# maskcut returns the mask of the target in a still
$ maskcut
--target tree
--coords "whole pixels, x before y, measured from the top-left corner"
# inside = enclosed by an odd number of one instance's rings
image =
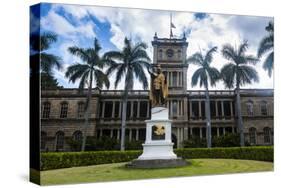
[[[241,112],[240,95],[240,86],[247,84],[251,84],[253,81],[258,83],[259,79],[258,74],[256,70],[249,64],[255,65],[258,61],[258,59],[251,55],[245,55],[247,48],[248,50],[248,45],[247,41],[246,41],[239,45],[238,50],[229,44],[225,44],[222,49],[222,54],[225,59],[229,60],[229,63],[223,66],[221,70],[221,75],[225,85],[228,88],[235,88],[236,96],[236,115],[238,118],[238,126],[240,137],[240,145],[244,147],[244,134],[243,129],[244,129]]]
[[[48,89],[56,89],[63,88],[63,86],[59,86],[59,84],[57,80],[57,79],[54,78],[54,76],[43,72],[41,74],[41,89],[45,90]]]
[[[257,54],[258,58],[260,58],[265,55],[267,55],[263,64],[263,68],[268,72],[269,77],[271,77],[274,65],[274,24],[271,22],[269,22],[268,26],[265,28],[268,33],[268,35],[263,38],[260,43],[259,46]]]
[[[199,83],[200,87],[204,86],[205,90],[205,95],[206,99],[205,104],[206,123],[206,127],[207,147],[211,148],[212,144],[211,137],[211,127],[210,106],[210,102],[209,91],[208,87],[210,83],[211,86],[215,86],[216,82],[218,81],[220,77],[220,72],[214,67],[209,66],[212,62],[213,58],[213,54],[217,51],[217,47],[213,47],[208,51],[207,52],[205,56],[200,52],[198,52],[194,54],[185,61],[188,63],[194,64],[200,67],[194,72],[193,76],[192,74],[192,79],[191,83],[192,87],[197,85],[199,81]]]
[[[134,78],[141,82],[143,89],[148,89],[148,83],[146,75],[144,71],[144,67],[148,69],[151,65],[150,63],[150,59],[145,51],[147,47],[146,43],[141,42],[135,45],[131,44],[133,43],[125,37],[124,43],[124,47],[122,51],[112,51],[105,54],[105,58],[109,61],[109,67],[107,71],[107,75],[109,75],[116,71],[116,76],[114,86],[117,87],[123,77],[125,77],[124,90],[122,101],[122,109],[121,132],[121,148],[120,146],[121,151],[125,151],[125,130],[126,122],[127,102],[128,92],[133,89],[134,82]]]
[[[84,63],[76,63],[68,67],[65,75],[69,80],[70,82],[75,83],[79,78],[80,82],[78,88],[81,93],[87,84],[88,85],[87,98],[85,108],[85,120],[83,134],[82,148],[80,149],[83,151],[85,150],[86,138],[87,129],[89,125],[90,109],[91,105],[90,104],[92,93],[92,89],[93,81],[95,82],[97,87],[101,88],[105,85],[108,89],[110,84],[106,74],[102,72],[102,69],[106,63],[105,59],[100,57],[99,54],[101,47],[99,44],[97,39],[95,37],[94,44],[94,48],[80,48],[76,46],[71,47],[67,48],[70,53],[80,58]]]
[[[36,34],[31,35],[30,41],[31,43],[31,48],[32,54],[30,58],[31,58],[31,62],[35,62],[40,61],[40,65],[41,73],[45,73],[49,75],[52,75],[52,70],[55,66],[58,70],[61,69],[61,58],[55,55],[46,52],[50,47],[53,43],[57,41],[57,35],[53,33],[47,32],[49,33],[43,33],[42,35]]]

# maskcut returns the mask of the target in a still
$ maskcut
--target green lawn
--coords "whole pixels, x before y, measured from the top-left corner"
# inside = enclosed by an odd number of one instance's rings
[[[239,173],[249,172],[272,171],[273,169],[273,163],[268,162],[245,160],[221,159],[190,159],[191,165],[183,167],[172,168],[158,169],[129,169],[125,167],[125,163],[106,164],[100,165],[82,167],[78,167],[62,169],[43,171],[41,174],[41,185],[62,184],[78,183],[111,181],[145,179],[186,176],[204,175],[215,174]]]

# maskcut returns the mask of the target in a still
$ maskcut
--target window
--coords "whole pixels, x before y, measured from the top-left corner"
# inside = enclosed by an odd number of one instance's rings
[[[262,101],[261,104],[261,115],[267,115],[267,102],[266,101]]]
[[[43,105],[43,109],[42,118],[49,118],[50,114],[50,103],[48,102],[44,102]]]
[[[41,134],[41,139],[40,137],[41,145],[42,146],[40,146],[42,151],[43,150],[46,148],[46,145],[47,133],[42,131]]]
[[[67,118],[68,107],[68,103],[67,102],[63,102],[62,104],[61,102],[61,109],[60,118]]]
[[[231,115],[231,108],[230,101],[223,101],[224,113],[224,115],[226,119],[230,119]]]
[[[191,113],[192,111],[191,118],[194,119],[198,119],[199,117],[199,105],[200,101],[191,101],[192,106]]]
[[[182,54],[181,50],[178,50],[177,53],[177,58],[180,59],[181,58],[181,54]]]
[[[78,141],[82,141],[82,132],[80,131],[75,131],[73,134],[73,140]]]
[[[120,117],[119,116],[119,113],[120,103],[118,100],[117,102],[115,102],[114,116],[116,118]]]
[[[139,116],[143,118],[147,117],[148,103],[147,101],[140,101],[140,112]]]
[[[84,116],[85,110],[85,106],[84,102],[79,102],[78,105],[78,118],[83,118]]]
[[[176,117],[177,115],[177,101],[173,101],[172,105],[173,117]]]
[[[163,57],[163,52],[161,48],[159,51],[159,59],[162,59]]]
[[[135,101],[133,103],[133,113],[132,111],[133,118],[137,118],[138,107],[138,103],[139,102]]]
[[[105,104],[104,114],[104,118],[111,118],[112,117],[113,103],[112,101],[106,101]]]
[[[269,127],[265,127],[264,130],[264,143],[271,143],[271,129]]]
[[[256,144],[256,128],[253,128],[253,127],[249,129],[249,140],[250,144]]]
[[[127,111],[126,109],[127,115],[126,113],[128,119],[129,118],[131,117],[131,112],[132,114],[131,109],[131,103],[129,100],[127,103]]]
[[[60,131],[56,133],[56,151],[63,151],[64,145],[64,133],[61,131]]]
[[[247,104],[247,115],[249,116],[253,116],[253,103],[254,102],[251,101],[247,102],[246,106]]]
[[[172,86],[177,86],[177,72],[172,72],[172,77],[173,81]]]

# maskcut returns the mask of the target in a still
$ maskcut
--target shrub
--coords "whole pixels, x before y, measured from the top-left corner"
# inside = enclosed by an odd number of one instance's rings
[[[56,153],[52,152],[48,153],[41,153],[41,170],[44,170],[73,167],[78,166],[96,165],[101,164],[112,163],[127,162],[137,158],[143,152],[139,150],[137,151],[102,151],[80,152],[60,152]],[[273,147],[269,146],[258,146],[256,147],[240,147],[218,148],[210,148],[212,149],[204,148],[192,148],[176,149],[175,152],[177,156],[185,159],[202,158],[215,158],[238,159],[256,160],[263,161],[273,161]]]

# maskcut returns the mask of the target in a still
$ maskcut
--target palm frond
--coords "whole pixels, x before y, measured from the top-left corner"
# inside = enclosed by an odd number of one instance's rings
[[[233,88],[234,86],[234,82],[236,75],[236,66],[234,65],[235,64],[229,63],[227,64],[222,67],[220,73],[221,71],[221,78],[222,78],[224,83],[227,88]]]
[[[203,65],[203,59],[204,61],[202,54],[197,52],[197,53],[194,54],[190,57],[186,59],[186,62],[189,64],[193,64],[198,65],[200,65],[198,66]]]
[[[251,66],[246,65],[242,65],[240,66],[239,67],[237,73],[237,77],[239,77],[239,82],[242,84],[240,85],[249,84],[253,81],[258,83],[259,79],[257,71]]]
[[[269,77],[271,77],[273,71],[274,63],[273,65],[274,59],[274,52],[271,52],[266,58],[263,65],[264,71],[265,69],[268,73]]]
[[[120,82],[122,78],[125,74],[126,72],[126,67],[127,69],[126,64],[122,63],[124,64],[122,64],[119,66],[118,66],[116,74],[115,84],[114,85],[116,89],[117,87]]]
[[[43,52],[43,53],[40,54],[40,59],[41,67],[42,71],[43,71],[50,74],[52,69],[52,68],[56,67],[59,71],[61,68],[61,58],[57,56]]]
[[[133,64],[133,68],[134,74],[135,74],[137,79],[138,79],[141,84],[142,82],[143,89],[147,89],[148,87],[148,83],[147,78],[145,74],[142,66],[140,65],[142,64],[136,63]]]
[[[240,45],[238,49],[238,54],[236,55],[240,56],[243,56],[247,49],[248,49],[248,45],[249,46],[247,41],[245,41],[241,44]]]
[[[213,61],[213,55],[216,51],[217,53],[217,47],[214,47],[212,48],[207,52],[205,56],[204,61],[209,64],[210,63]]]
[[[210,67],[206,70],[209,76],[209,81],[211,85],[211,86],[215,86],[216,82],[220,79],[220,72],[214,67]]]
[[[266,53],[271,50],[273,50],[274,45],[273,43],[274,39],[273,38],[273,34],[270,34],[270,35],[263,38],[260,43],[259,46],[258,50],[257,55],[259,58]]]
[[[204,68],[200,68],[198,69],[193,73],[191,81],[191,86],[193,87],[197,85],[199,81],[200,83],[200,87],[202,87],[202,84],[205,82],[201,79],[206,79],[207,77],[203,75],[206,74]]]
[[[231,61],[235,61],[236,60],[236,56],[237,54],[234,48],[230,44],[227,44],[223,45],[222,51],[221,51],[224,58]]]
[[[74,46],[73,47],[69,47],[68,50],[70,53],[78,57],[83,61],[85,62],[89,62],[90,58],[88,54],[87,54],[85,49]]]
[[[102,70],[95,69],[94,74],[94,76],[97,87],[102,88],[104,84],[106,87],[107,88],[109,88],[110,85],[109,80],[106,74],[101,71]]]
[[[57,41],[57,35],[53,33],[49,32],[47,32],[43,33],[40,37],[40,51],[46,50],[49,49],[50,45],[55,42]]]
[[[74,83],[77,79],[81,78],[82,75],[86,73],[86,72],[90,70],[90,67],[89,66],[85,64],[81,64],[77,63],[77,64],[72,65],[68,67],[66,72],[65,75],[68,79],[69,77],[69,81]]]

